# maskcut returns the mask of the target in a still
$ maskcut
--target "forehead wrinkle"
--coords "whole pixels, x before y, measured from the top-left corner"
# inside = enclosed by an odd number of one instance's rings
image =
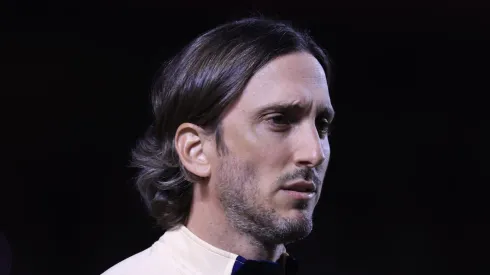
[[[315,109],[315,116],[324,116],[329,120],[327,121],[332,121],[334,114],[333,108],[328,104],[315,104],[313,100],[297,99],[291,100],[282,100],[273,102],[257,107],[253,112],[258,116],[265,113],[269,111],[284,111],[288,110],[292,111],[296,110],[304,113],[308,113]]]

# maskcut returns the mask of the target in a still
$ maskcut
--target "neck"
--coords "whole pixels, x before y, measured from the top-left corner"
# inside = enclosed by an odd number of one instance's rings
[[[189,218],[186,224],[187,228],[202,240],[218,248],[241,256],[250,260],[258,260],[277,261],[283,252],[285,252],[285,248],[283,244],[277,245],[268,245],[261,242],[249,234],[239,232],[230,225],[226,218],[221,206],[197,199],[193,201]]]

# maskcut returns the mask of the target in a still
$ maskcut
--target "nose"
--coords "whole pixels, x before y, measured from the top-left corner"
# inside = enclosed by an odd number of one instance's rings
[[[298,133],[296,141],[294,146],[296,150],[294,152],[294,161],[298,167],[305,167],[313,168],[318,166],[325,162],[326,159],[329,152],[329,145],[328,138],[321,139],[316,128],[313,124],[312,126],[308,126],[302,127]]]

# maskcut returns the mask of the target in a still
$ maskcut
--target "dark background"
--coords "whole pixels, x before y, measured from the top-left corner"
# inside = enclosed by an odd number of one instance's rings
[[[146,213],[132,182],[135,171],[128,168],[129,152],[150,122],[149,89],[153,77],[160,64],[197,35],[217,25],[258,11],[273,18],[292,20],[296,26],[309,28],[318,42],[329,51],[336,64],[336,80],[332,85],[331,95],[337,114],[332,139],[332,157],[321,202],[315,214],[315,230],[309,238],[292,246],[290,250],[302,263],[302,274],[488,274],[490,222],[488,218],[487,185],[489,181],[488,75],[489,71],[489,9],[482,3],[468,1],[428,2],[313,2],[275,3],[234,7],[208,3],[175,3],[171,5],[154,1],[96,2],[79,4],[36,1],[29,3],[8,0],[6,9],[0,9],[0,51],[1,183],[0,196],[1,230],[8,241],[13,263],[10,274],[98,274],[125,258],[150,246],[161,234]]]

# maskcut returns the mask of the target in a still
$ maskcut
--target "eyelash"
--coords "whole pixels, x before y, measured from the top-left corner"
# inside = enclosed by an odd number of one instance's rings
[[[286,117],[286,115],[281,114],[277,114],[269,117],[268,120],[269,122],[276,126],[279,125],[285,126],[286,125],[290,125],[292,123],[290,119]],[[282,123],[278,123],[275,121],[274,120],[279,118],[281,119],[285,119],[286,121]]]
[[[291,125],[295,121],[282,114],[276,114],[268,117],[267,120],[272,126],[276,128],[277,131],[285,131],[289,129]],[[316,125],[317,128],[319,133],[320,138],[324,138],[325,136],[329,136],[331,133],[331,126],[330,121],[329,123],[327,119],[318,119]],[[282,123],[278,123],[274,120],[279,118],[281,119],[285,119],[286,121]]]
[[[331,134],[331,123],[326,119],[320,119],[322,125],[319,127],[317,122],[317,129],[319,129],[319,133],[321,138],[325,138],[323,137],[328,136]]]

